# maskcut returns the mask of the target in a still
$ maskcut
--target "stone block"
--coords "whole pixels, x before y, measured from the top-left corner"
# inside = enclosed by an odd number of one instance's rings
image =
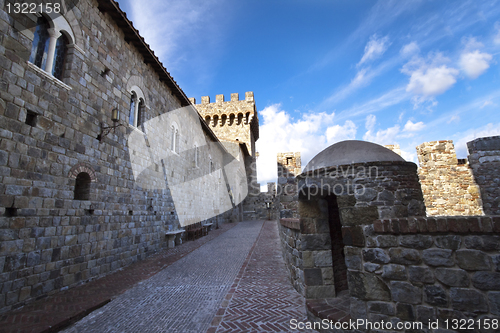
[[[313,252],[314,260],[315,267],[331,267],[333,263],[332,262],[332,255],[331,251],[327,250],[323,251],[321,251]]]
[[[362,252],[363,256],[363,260],[366,261],[379,264],[384,264],[389,262],[390,258],[384,250],[377,248],[373,249],[363,249]]]
[[[391,248],[389,251],[390,260],[392,263],[406,265],[416,265],[422,262],[419,251],[413,249],[399,248]]]
[[[369,206],[367,207],[356,207],[340,208],[340,212],[341,220],[343,221],[343,225],[348,226],[362,225],[371,224],[379,218],[378,210],[376,206]]]
[[[363,247],[365,244],[365,238],[363,230],[360,226],[354,226],[352,227],[342,227],[342,238],[344,245]]]
[[[488,255],[480,251],[476,250],[457,250],[456,253],[456,258],[458,266],[463,269],[468,270],[490,270],[491,266],[490,259]]]
[[[428,265],[433,266],[445,266],[449,267],[454,265],[454,261],[452,255],[453,251],[448,249],[427,249],[422,252],[422,258],[424,262]]]
[[[428,285],[424,287],[424,290],[425,300],[428,304],[440,307],[446,307],[448,304],[448,296],[446,292],[441,286],[437,285]]]
[[[500,316],[500,292],[494,291],[490,292],[488,292],[488,299],[490,310],[490,311],[492,314]]]
[[[411,304],[420,304],[422,300],[422,289],[418,287],[414,286],[410,283],[406,282],[395,281],[391,281],[390,286],[391,295],[393,300],[397,302],[401,302]]]
[[[479,292],[475,290],[468,289],[462,288],[451,288],[450,293],[451,305],[453,309],[460,311],[464,311],[476,313],[483,313],[488,312],[488,304],[485,296]]]
[[[469,286],[470,280],[468,275],[466,271],[460,269],[438,268],[435,271],[435,275],[436,279],[445,285],[451,287],[465,287]]]
[[[490,291],[491,289],[496,291],[500,290],[500,272],[492,272],[480,271],[482,272],[477,272],[472,275],[472,283],[477,289]]]
[[[409,304],[403,303],[397,303],[396,306],[396,316],[400,319],[404,321],[414,321],[416,316],[415,313],[414,306]]]
[[[305,297],[311,299],[329,298],[333,298],[336,297],[335,289],[334,285],[326,285],[310,286],[306,285],[304,291],[305,289]]]
[[[438,236],[435,238],[435,242],[436,246],[440,248],[447,249],[456,250],[460,248],[461,242],[461,237],[456,235],[448,235],[444,236]]]
[[[383,265],[383,270],[382,277],[386,279],[395,280],[405,280],[407,279],[406,270],[405,266],[401,265],[393,264]]]
[[[432,307],[418,305],[417,307],[416,305],[416,320],[421,322],[424,323],[424,327],[426,327],[427,326],[429,322],[435,322],[437,318],[435,309]]]
[[[330,235],[328,234],[305,234],[307,235],[302,235],[301,244],[301,249],[304,250],[312,250],[310,251],[319,250],[331,250],[331,242]]]
[[[322,285],[323,284],[322,273],[320,268],[305,268],[304,271],[304,276],[305,284],[308,286]]]
[[[484,251],[494,251],[500,249],[500,236],[492,235],[484,235],[480,236],[469,236],[465,237],[464,242],[466,248],[470,249],[474,249]]]
[[[370,300],[389,301],[391,298],[391,294],[388,286],[379,278],[374,274],[356,271],[348,270],[348,279],[350,295],[357,298],[364,300]]]
[[[396,313],[395,307],[393,303],[376,301],[370,301],[368,302],[367,303],[367,308],[369,312],[383,314],[391,316],[395,315]]]
[[[432,236],[427,235],[423,235],[417,234],[419,235],[405,235],[400,237],[400,245],[404,247],[418,249],[426,249],[431,247],[433,243],[433,239]]]
[[[409,280],[412,282],[425,283],[427,284],[434,283],[435,280],[433,275],[432,270],[427,267],[417,266],[409,266],[408,269]]]
[[[382,248],[397,247],[398,243],[397,237],[392,235],[380,235],[375,237],[375,241],[378,247]]]

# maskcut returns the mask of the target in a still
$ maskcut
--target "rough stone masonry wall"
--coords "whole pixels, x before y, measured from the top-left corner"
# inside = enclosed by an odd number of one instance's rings
[[[343,233],[354,235],[349,238],[344,237],[347,257],[349,286],[351,298],[351,317],[367,319],[373,322],[388,321],[418,321],[425,323],[439,319],[442,325],[445,320],[473,318],[477,320],[500,319],[500,216],[489,217],[445,217],[441,218],[427,217],[376,220],[373,225],[365,225],[362,229],[344,226]]]
[[[277,187],[277,196],[279,197],[280,213],[280,218],[298,218],[298,181],[294,178],[301,173],[301,156],[299,152],[289,152],[287,153],[278,153],[277,156],[278,178]]]
[[[430,216],[453,216],[460,215],[464,216],[483,215],[482,203],[479,188],[475,182],[469,164],[459,164],[456,155],[453,143],[451,140],[429,142],[416,146],[420,166],[418,172],[426,207],[427,214]]]
[[[182,104],[133,45],[125,41],[124,33],[109,15],[98,10],[97,1],[81,0],[66,17],[76,37],[76,47],[70,46],[62,81],[57,80],[28,64],[33,34],[18,32],[11,24],[18,24],[2,8],[0,17],[0,216],[0,312],[27,302],[106,274],[141,259],[162,246],[166,225],[178,226],[177,213],[169,190],[144,190],[135,184],[127,147],[127,136],[132,130],[127,123],[131,95],[128,87],[132,84],[140,86],[144,93],[146,106],[145,113],[146,121],[164,112],[178,109]],[[91,175],[90,200],[73,200],[75,177],[79,170],[84,170]],[[116,107],[120,109],[122,126],[110,133],[101,143],[96,139],[100,131],[100,122],[111,125],[111,110]],[[36,123],[26,123],[28,111],[36,116]],[[181,146],[188,134],[181,129]]]
[[[299,219],[283,218],[285,219],[280,219],[280,237],[284,261],[290,273],[291,283],[298,292],[304,295],[304,279],[303,264],[301,248],[301,239]]]
[[[481,197],[485,214],[490,215],[500,215],[500,136],[481,138],[468,142],[469,157],[469,161],[475,179],[481,190]]]

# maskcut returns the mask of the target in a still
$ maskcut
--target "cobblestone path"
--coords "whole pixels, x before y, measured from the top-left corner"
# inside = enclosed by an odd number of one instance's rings
[[[210,325],[218,308],[226,296],[256,240],[264,223],[260,221],[240,223],[214,240],[204,245],[147,280],[141,282],[100,309],[95,311],[63,332],[181,332],[185,333],[190,332],[196,333],[205,332]]]
[[[260,235],[252,251],[247,258],[231,290],[219,310],[207,333],[221,332],[298,332],[290,330],[290,320],[295,319],[301,322],[306,321],[305,307],[303,297],[295,291],[290,282],[288,272],[283,260],[278,232],[278,223],[274,221],[268,221],[264,225]],[[317,331],[301,330],[301,332],[315,332]]]

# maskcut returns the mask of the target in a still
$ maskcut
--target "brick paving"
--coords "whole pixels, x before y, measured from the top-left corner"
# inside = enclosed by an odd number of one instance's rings
[[[294,290],[290,282],[289,274],[283,260],[278,231],[278,225],[275,220],[266,222],[256,243],[249,254],[225,300],[221,305],[207,333],[244,332],[298,332],[290,329],[290,320],[295,319],[301,322],[307,321],[304,298]],[[302,330],[299,332],[317,332],[309,330]]]
[[[291,286],[288,273],[283,261],[276,221],[252,221],[225,225],[221,229],[212,231],[207,236],[171,249],[166,249],[118,272],[76,288],[40,300],[21,309],[4,314],[0,318],[0,332],[56,332],[65,327],[65,333],[86,332],[191,332],[195,333],[234,332],[297,332],[290,329],[290,320],[306,321],[305,301]],[[70,320],[82,319],[68,327]]]
[[[92,313],[62,332],[70,333],[79,332],[167,332],[198,333],[206,331],[213,319],[215,313],[228,292],[256,240],[263,225],[262,221],[241,222],[220,236],[216,240],[205,244],[150,278],[138,284],[109,303]]]
[[[20,308],[0,315],[0,333],[25,333],[56,332],[70,323],[75,321],[129,289],[139,282],[149,278],[183,257],[232,228],[236,224],[223,224],[220,228],[210,231],[208,235],[194,241],[190,241],[171,249],[164,249],[119,271],[77,287],[44,298]]]

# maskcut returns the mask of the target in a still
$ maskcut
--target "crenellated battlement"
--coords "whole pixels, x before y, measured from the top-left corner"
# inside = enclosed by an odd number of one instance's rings
[[[241,100],[238,93],[232,93],[229,101],[225,101],[224,94],[216,95],[215,102],[210,103],[210,96],[201,96],[201,104],[196,104],[195,98],[190,98],[191,103],[194,105],[204,120],[212,129],[221,141],[228,141],[246,143],[249,152],[255,152],[254,143],[259,137],[259,130],[258,115],[256,109],[254,97],[254,93],[250,91],[245,93],[245,99]]]

